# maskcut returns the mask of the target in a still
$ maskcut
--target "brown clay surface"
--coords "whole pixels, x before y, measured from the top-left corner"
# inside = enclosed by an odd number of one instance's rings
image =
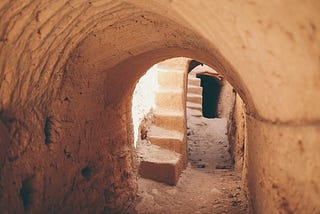
[[[232,164],[230,156],[228,152],[228,142],[226,134],[226,119],[208,119],[201,117],[192,116],[190,110],[188,110],[188,129],[189,163],[187,169],[183,172],[177,186],[171,186],[146,179],[140,178],[138,181],[138,200],[136,208],[137,213],[238,213],[236,214],[246,213],[246,203],[243,198],[241,192],[241,179],[240,175],[232,170]]]

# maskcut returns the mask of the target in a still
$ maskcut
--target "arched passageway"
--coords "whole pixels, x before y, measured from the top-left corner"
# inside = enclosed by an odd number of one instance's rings
[[[1,129],[0,208],[4,213],[23,212],[119,212],[128,208],[134,198],[136,189],[132,150],[131,97],[135,83],[144,72],[153,64],[164,59],[181,55],[196,59],[212,67],[224,76],[237,90],[246,104],[248,131],[248,185],[254,210],[258,213],[289,212],[293,211],[311,213],[319,211],[319,169],[319,161],[317,157],[319,132],[319,87],[318,83],[319,27],[318,3],[313,0],[302,5],[298,0],[290,4],[249,1],[241,5],[235,2],[199,1],[168,2],[144,1],[72,1],[60,0],[55,2],[47,1],[3,1],[0,5],[0,65],[0,95]]]
[[[138,213],[147,213],[151,211],[155,213],[192,213],[196,212],[205,213],[215,212],[220,213],[246,213],[247,203],[241,182],[241,171],[246,172],[246,168],[243,168],[243,150],[239,149],[245,146],[243,141],[238,140],[239,137],[245,137],[245,130],[239,132],[238,128],[244,120],[240,121],[234,108],[243,108],[239,103],[235,103],[235,94],[230,86],[224,81],[225,88],[219,102],[219,114],[221,118],[209,119],[202,117],[202,109],[200,79],[196,78],[196,73],[187,74],[189,66],[186,59],[181,57],[167,60],[153,66],[139,82],[136,87],[134,95],[133,115],[142,115],[143,119],[140,125],[141,137],[136,144],[140,162],[138,184],[138,195],[136,209]],[[198,70],[197,74],[205,72],[212,75],[218,74],[215,71],[206,66]],[[234,171],[230,152],[234,159],[237,163]],[[189,160],[187,166],[182,165],[184,157]],[[148,98],[153,99],[153,104],[148,106]],[[227,124],[232,125],[233,129],[228,131]],[[233,142],[229,146],[228,135]],[[134,123],[137,128],[139,123]],[[150,86],[150,80],[154,85]],[[212,110],[217,110],[215,106]],[[215,93],[210,95],[214,97]]]

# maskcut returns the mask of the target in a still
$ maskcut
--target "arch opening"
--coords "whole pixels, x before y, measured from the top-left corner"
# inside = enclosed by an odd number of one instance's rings
[[[3,194],[11,195],[9,191],[15,188],[14,183],[21,183],[26,175],[35,177],[42,182],[37,182],[37,193],[45,199],[43,204],[33,203],[27,206],[33,212],[49,211],[53,206],[57,212],[71,212],[82,211],[95,212],[105,210],[112,212],[118,212],[128,209],[133,202],[137,189],[133,147],[133,130],[131,118],[131,99],[135,84],[145,71],[155,63],[176,56],[185,56],[198,60],[214,67],[221,72],[233,82],[248,102],[253,112],[254,106],[249,94],[240,77],[228,62],[210,43],[189,29],[159,15],[146,12],[142,14],[135,14],[134,19],[126,17],[111,25],[108,21],[103,21],[92,28],[85,35],[77,36],[76,40],[68,41],[75,46],[68,46],[61,53],[69,55],[62,58],[62,54],[47,60],[48,70],[39,61],[34,78],[43,78],[37,87],[46,89],[37,92],[28,100],[24,98],[17,101],[21,106],[27,106],[24,111],[36,112],[37,119],[19,114],[21,120],[29,122],[20,130],[27,130],[27,127],[41,127],[31,134],[26,135],[29,141],[44,141],[43,145],[35,150],[28,150],[28,156],[23,155],[25,148],[21,151],[19,146],[9,151],[13,157],[12,162],[19,158],[19,162],[27,162],[32,156],[32,164],[37,165],[36,169],[26,168],[22,165],[15,164],[16,170],[24,176],[17,176],[7,167],[1,172],[7,176],[1,182],[6,187]],[[14,196],[1,201],[1,208],[16,202]],[[23,200],[20,207],[16,208],[7,208],[19,212],[23,207]],[[42,169],[48,169],[49,181],[44,175]],[[20,142],[19,137],[24,135],[17,134],[13,142]],[[48,160],[44,162],[41,154],[47,154]],[[54,186],[50,186],[51,180],[59,181]],[[42,86],[52,77],[47,87]],[[16,100],[15,94],[9,99]],[[11,182],[10,177],[14,177],[15,181]],[[93,201],[98,206],[92,207]],[[75,207],[66,206],[72,203]],[[28,148],[25,143],[21,146]],[[128,32],[134,32],[131,36]],[[51,119],[48,124],[47,118]],[[15,195],[18,199],[22,197]],[[59,200],[65,197],[64,201]],[[45,74],[41,73],[47,70]]]
[[[114,188],[112,197],[107,197],[109,202],[106,206],[108,210],[116,210],[120,207],[127,207],[131,204],[137,189],[137,183],[135,182],[136,170],[133,145],[134,139],[134,130],[131,119],[132,97],[135,85],[139,79],[151,66],[160,61],[177,56],[184,56],[198,60],[219,70],[239,89],[239,93],[248,101],[248,111],[254,112],[254,106],[247,91],[240,78],[234,71],[231,65],[217,53],[214,48],[210,49],[210,44],[192,33],[186,33],[187,29],[183,29],[181,38],[168,38],[166,32],[163,38],[158,38],[153,42],[146,44],[144,40],[127,46],[129,47],[121,47],[121,52],[116,51],[114,55],[110,55],[115,48],[106,39],[108,34],[115,34],[109,28],[88,36],[75,50],[68,62],[64,76],[64,82],[59,94],[60,100],[66,97],[77,102],[70,102],[58,117],[71,117],[67,115],[68,109],[94,109],[94,111],[86,111],[82,116],[79,129],[92,129],[87,135],[96,141],[96,148],[106,147],[95,154],[89,154],[86,158],[94,165],[98,163],[98,157],[105,156],[110,158],[104,161],[105,167],[110,169],[115,177],[126,178],[119,181],[112,178],[110,174],[103,175],[103,181],[112,180],[112,182],[102,184],[107,192]],[[130,36],[121,31],[127,32],[133,26],[129,25],[129,29],[119,28],[118,34]],[[152,25],[150,35],[157,35]],[[95,177],[93,171],[89,179],[93,181]],[[180,168],[184,167],[186,163],[185,157]],[[83,162],[79,168],[85,167],[87,163]],[[172,178],[172,183],[176,183],[176,178]],[[115,198],[122,198],[116,203]],[[148,25],[144,30],[148,31]],[[99,133],[104,130],[104,134]]]
[[[175,201],[179,197],[179,203],[186,203],[186,197],[200,197],[199,190],[188,191],[185,182],[199,185],[203,190],[202,194],[207,195],[210,202],[218,199],[208,195],[210,187],[223,188],[236,196],[229,198],[230,205],[232,199],[238,212],[246,213],[246,193],[240,191],[241,173],[246,171],[243,166],[245,139],[245,128],[240,130],[236,127],[245,122],[244,115],[244,107],[240,98],[226,81],[222,82],[224,86],[219,101],[219,118],[213,119],[204,119],[202,111],[202,89],[200,85],[200,79],[195,78],[199,74],[205,74],[218,75],[215,71],[207,66],[189,74],[189,59],[180,57],[168,59],[153,66],[139,81],[134,92],[133,115],[138,112],[142,117],[141,123],[134,124],[139,130],[139,138],[137,148],[139,160],[139,173],[142,178],[138,179],[139,194],[143,202],[137,204],[137,211],[142,212],[149,207],[154,205],[154,201],[144,201],[145,196],[152,194],[151,190],[157,190],[159,194],[153,195],[154,200]],[[208,210],[217,208],[201,202],[188,201],[194,205],[183,211],[195,211],[199,209],[198,205],[207,206]],[[167,209],[180,209],[174,205],[164,202],[159,204],[163,211]],[[139,111],[139,107],[145,105],[146,96],[151,96],[153,103],[146,108]],[[227,172],[234,182],[227,179],[224,184],[218,181]],[[151,183],[146,178],[176,186],[178,187],[169,187],[161,184]],[[177,192],[170,197],[164,194],[168,187]],[[206,93],[212,98],[216,99],[214,94]],[[227,204],[224,209],[230,211]],[[205,181],[202,173],[206,173]],[[236,104],[236,97],[240,100]],[[184,176],[188,172],[188,179]],[[218,112],[215,106],[213,111]],[[151,86],[150,82],[156,85]],[[227,200],[219,199],[226,202]]]

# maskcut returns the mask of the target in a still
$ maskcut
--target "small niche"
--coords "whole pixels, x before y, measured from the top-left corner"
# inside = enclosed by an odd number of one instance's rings
[[[50,130],[52,127],[52,123],[51,118],[47,117],[45,123],[44,128],[45,140],[45,144],[48,145],[51,143],[51,135]]]
[[[29,179],[22,180],[22,186],[20,190],[20,196],[22,200],[24,209],[28,209],[30,206],[32,202],[32,198],[33,196],[34,190],[32,186],[32,181],[30,177]]]
[[[92,171],[90,167],[89,169],[88,165],[87,167],[83,168],[81,172],[82,176],[88,180],[90,179]]]

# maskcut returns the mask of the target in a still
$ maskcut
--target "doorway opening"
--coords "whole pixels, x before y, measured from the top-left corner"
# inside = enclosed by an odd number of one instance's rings
[[[187,125],[188,147],[188,157],[190,162],[193,167],[198,168],[204,171],[213,172],[220,169],[233,169],[233,164],[229,147],[227,124],[230,119],[234,100],[234,92],[232,86],[220,75],[213,69],[201,63],[201,64],[195,67],[189,72],[188,77],[187,104],[186,113],[187,111]]]

